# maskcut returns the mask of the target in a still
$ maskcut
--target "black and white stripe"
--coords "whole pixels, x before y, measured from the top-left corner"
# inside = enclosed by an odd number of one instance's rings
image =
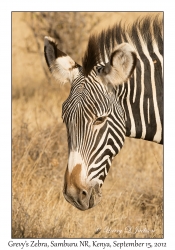
[[[120,152],[126,136],[143,139],[156,142],[162,144],[163,142],[163,27],[161,18],[155,17],[154,19],[148,18],[141,20],[137,20],[132,26],[128,28],[117,25],[113,28],[103,32],[99,35],[90,37],[87,49],[83,59],[83,66],[78,65],[67,55],[59,50],[56,43],[50,38],[46,38],[45,47],[45,52],[46,60],[50,69],[54,76],[62,82],[69,80],[71,83],[71,89],[69,97],[63,104],[62,111],[62,116],[67,128],[69,152],[68,170],[69,174],[73,171],[74,167],[79,166],[82,168],[80,176],[81,182],[87,185],[86,193],[90,186],[102,185],[111,165],[113,157]],[[76,187],[72,188],[72,184],[68,187],[66,183],[64,192],[67,200],[81,209],[85,209],[94,206],[92,194],[87,195],[86,204],[78,195],[75,199],[75,193]],[[73,198],[76,202],[71,202]]]

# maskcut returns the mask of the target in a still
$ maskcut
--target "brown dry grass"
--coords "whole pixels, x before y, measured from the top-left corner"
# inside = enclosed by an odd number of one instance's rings
[[[99,205],[87,211],[82,212],[73,207],[64,200],[62,193],[64,171],[67,163],[67,151],[66,130],[64,125],[61,120],[61,104],[65,99],[69,92],[69,86],[58,86],[53,82],[49,85],[44,76],[37,53],[33,55],[26,53],[24,40],[29,36],[30,32],[22,21],[21,17],[23,13],[13,13],[13,83],[12,122],[12,231],[12,237],[17,238],[163,238],[163,172],[162,167],[163,149],[161,145],[145,141],[127,138],[124,146],[121,152],[114,160],[111,168],[103,186],[103,199]],[[135,18],[138,14],[130,13],[127,17],[130,20]],[[20,47],[17,43],[19,36],[22,41]],[[121,13],[122,18],[126,17],[125,13]],[[96,14],[103,16],[105,13],[100,14]],[[18,30],[15,29],[18,23]]]

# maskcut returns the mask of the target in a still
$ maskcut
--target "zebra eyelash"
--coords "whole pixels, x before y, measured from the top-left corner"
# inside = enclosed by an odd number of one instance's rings
[[[93,123],[93,125],[100,125],[101,124],[106,120],[107,116],[99,116],[101,117],[97,117]]]

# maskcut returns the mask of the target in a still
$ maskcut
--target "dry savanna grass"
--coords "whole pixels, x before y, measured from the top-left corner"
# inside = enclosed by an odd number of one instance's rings
[[[32,35],[31,30],[27,30],[24,13],[13,13],[12,19],[13,31],[13,80],[12,85],[13,89],[12,112],[12,237],[15,238],[163,238],[163,147],[155,143],[135,139],[127,138],[123,148],[120,153],[114,160],[108,175],[102,188],[103,196],[101,203],[95,207],[87,211],[80,211],[65,201],[62,193],[64,172],[67,164],[67,142],[66,129],[61,119],[61,105],[69,93],[69,86],[58,86],[54,81],[46,79],[42,67],[38,68],[40,64],[40,58],[37,53],[32,54],[26,49],[25,39]],[[119,13],[119,17],[133,19],[139,14],[132,13]],[[103,25],[97,12],[93,14],[98,16],[98,26]],[[22,41],[19,47],[16,42],[19,35]],[[114,18],[115,13],[112,13],[110,18]],[[21,68],[22,61],[26,67]],[[101,16],[108,15],[108,13],[102,13]],[[18,24],[18,31],[14,30]],[[29,15],[25,18],[29,21]]]

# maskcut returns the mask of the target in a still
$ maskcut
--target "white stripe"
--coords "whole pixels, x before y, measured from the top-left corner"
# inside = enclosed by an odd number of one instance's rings
[[[162,78],[163,76],[163,58],[159,51],[157,44],[154,39],[153,41],[153,45],[152,43],[154,52],[156,54],[160,61],[162,66]]]
[[[130,137],[136,137],[136,132],[135,123],[131,107],[130,100],[130,81],[129,79],[127,83],[128,85],[128,93],[127,97],[126,101],[127,99],[127,103],[129,114],[129,115],[131,122],[131,129],[130,133],[131,131]]]
[[[134,70],[134,87],[133,100],[133,104],[135,102],[136,94],[137,87],[136,78],[136,70]]]
[[[124,113],[125,121],[127,121],[126,111],[125,110],[124,105],[123,101],[124,103],[124,98],[126,90],[125,88],[124,92],[124,94],[122,89],[123,96],[122,94],[121,105],[122,106]]]
[[[142,134],[141,138],[144,139],[146,134],[146,128],[144,114],[143,108],[144,96],[144,64],[141,60],[140,58],[141,72],[141,87],[140,102],[140,114],[142,126]]]
[[[104,53],[105,59],[105,63],[108,63],[109,61],[109,59],[107,55],[105,45],[104,48]]]

